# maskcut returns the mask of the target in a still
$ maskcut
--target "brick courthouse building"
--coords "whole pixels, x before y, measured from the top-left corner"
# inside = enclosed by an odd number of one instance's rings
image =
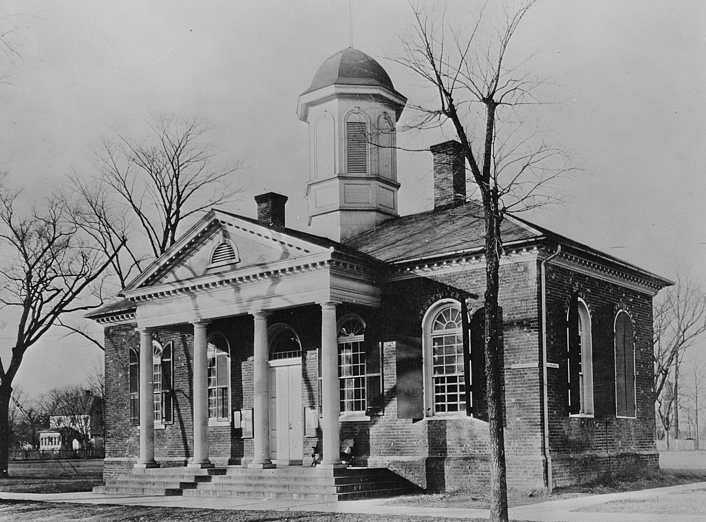
[[[457,143],[448,142],[430,147],[434,158],[434,210],[399,217],[396,172],[395,127],[406,102],[377,61],[351,47],[329,58],[318,70],[310,88],[299,97],[298,115],[310,131],[310,172],[307,190],[311,226],[306,233],[285,226],[285,196],[272,193],[257,196],[257,220],[213,208],[121,293],[123,300],[90,314],[105,327],[106,396],[106,476],[130,473],[133,468],[235,466],[255,468],[309,466],[314,459],[321,470],[341,466],[341,442],[351,443],[354,466],[385,467],[429,490],[450,490],[488,479],[488,449],[482,340],[484,280],[483,227],[478,203],[465,200],[465,166]],[[505,438],[509,484],[527,489],[585,481],[624,467],[656,468],[652,382],[652,297],[670,281],[520,219],[508,217],[501,227],[506,251],[500,267],[503,335]]]

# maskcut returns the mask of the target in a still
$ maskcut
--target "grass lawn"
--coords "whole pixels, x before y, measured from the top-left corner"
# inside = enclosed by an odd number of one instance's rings
[[[319,513],[271,511],[242,511],[133,506],[67,504],[15,501],[0,501],[0,520],[16,522],[54,522],[61,521],[84,522],[251,522],[259,521],[298,522],[399,522],[432,520],[438,522],[457,522],[458,519],[379,515]],[[468,522],[481,522],[477,519]]]

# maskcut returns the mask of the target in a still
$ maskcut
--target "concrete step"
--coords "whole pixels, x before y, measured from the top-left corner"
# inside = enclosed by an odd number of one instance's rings
[[[183,489],[175,488],[145,487],[137,485],[129,486],[98,486],[94,488],[94,492],[110,495],[150,496],[182,496]]]
[[[399,495],[419,491],[416,487],[386,468],[346,468],[331,470],[298,467],[269,469],[251,469],[239,466],[223,468],[198,469],[176,468],[146,469],[109,480],[104,487],[95,488],[96,493],[131,495],[177,495],[207,497],[232,497],[290,499],[306,499],[322,501],[329,501]]]
[[[303,500],[312,500],[330,502],[335,502],[338,498],[337,494],[316,493],[312,492],[308,493],[283,491],[265,491],[267,492],[253,490],[245,491],[241,490],[221,489],[211,489],[205,490],[200,488],[195,490],[185,490],[182,496],[189,497],[218,497],[229,498],[233,497],[244,498],[253,498]]]

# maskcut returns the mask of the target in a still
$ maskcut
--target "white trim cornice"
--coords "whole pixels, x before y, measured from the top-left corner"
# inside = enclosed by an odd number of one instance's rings
[[[620,286],[653,296],[657,294],[661,287],[655,284],[651,284],[640,278],[615,269],[610,268],[596,262],[587,260],[572,254],[563,251],[561,255],[551,260],[550,264]]]

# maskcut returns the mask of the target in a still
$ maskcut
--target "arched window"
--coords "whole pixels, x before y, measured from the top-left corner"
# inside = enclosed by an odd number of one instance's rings
[[[616,397],[616,416],[621,417],[636,417],[635,362],[635,352],[632,321],[627,312],[621,310],[617,314],[615,320],[615,375]]]
[[[427,415],[437,415],[466,413],[466,382],[463,340],[463,323],[460,304],[456,301],[450,300],[443,300],[431,307],[427,313],[424,321],[425,343],[424,358],[426,390],[425,397]]]
[[[216,422],[229,422],[230,418],[230,350],[229,345],[225,337],[218,333],[211,336],[209,341],[207,350],[208,366],[208,414],[209,420]]]
[[[351,113],[346,120],[346,169],[348,174],[368,174],[368,132],[367,123],[364,116],[360,113]]]
[[[302,350],[300,341],[298,336],[294,329],[288,325],[283,323],[277,323],[268,328],[269,348],[269,356],[270,360],[297,358],[302,357]]]
[[[172,377],[173,372],[172,355],[172,343],[167,343],[163,348],[157,341],[153,341],[153,417],[155,422],[159,424],[169,423],[173,422]]]
[[[593,390],[592,339],[590,314],[586,304],[579,296],[574,296],[569,305],[567,330],[568,384],[568,401],[570,414],[593,415]]]
[[[377,415],[381,414],[383,409],[381,369],[381,360],[379,344],[370,342],[366,337],[366,324],[360,317],[354,314],[347,314],[338,321],[338,360],[340,391],[340,415],[360,414]]]
[[[129,412],[131,425],[138,426],[140,421],[139,402],[139,358],[138,351],[134,348],[130,348],[129,353]]]

